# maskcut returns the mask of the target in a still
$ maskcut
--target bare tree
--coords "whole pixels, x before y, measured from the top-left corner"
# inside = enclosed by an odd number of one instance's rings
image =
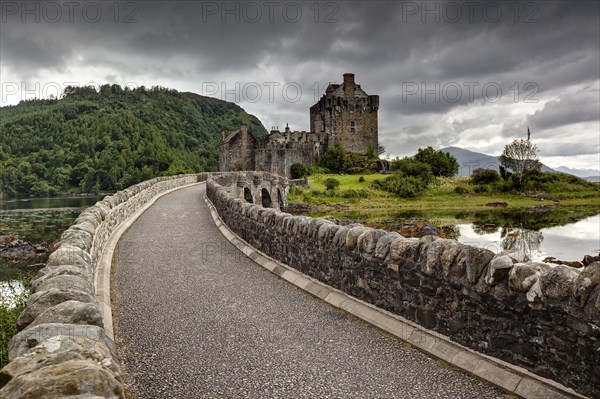
[[[528,140],[519,139],[505,146],[504,151],[500,157],[500,162],[503,167],[511,170],[517,178],[519,186],[521,186],[525,177],[531,172],[539,170],[541,167],[541,163],[539,160],[539,148]]]

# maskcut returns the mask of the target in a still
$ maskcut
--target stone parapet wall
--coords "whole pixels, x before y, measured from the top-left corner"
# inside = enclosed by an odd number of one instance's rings
[[[486,249],[460,244],[455,241],[429,236],[419,239],[405,238],[398,234],[369,228],[360,225],[340,226],[324,219],[295,216],[247,203],[229,192],[230,187],[219,180],[207,179],[207,194],[225,224],[246,242],[268,255],[308,275],[358,298],[436,331],[465,346],[525,368],[536,374],[553,380],[591,397],[600,397],[600,268],[600,262],[592,263],[582,270],[531,262],[519,262],[519,253],[494,253]]]
[[[9,355],[10,363],[0,370],[0,398],[76,397],[81,398],[103,397],[107,398],[124,397],[122,380],[113,343],[106,333],[101,310],[96,299],[96,269],[109,238],[117,226],[138,211],[156,195],[174,188],[206,180],[208,173],[156,178],[135,185],[107,197],[83,211],[71,226],[62,234],[57,249],[51,254],[45,267],[41,269],[31,285],[32,293],[17,323],[19,333],[12,338],[9,345]]]

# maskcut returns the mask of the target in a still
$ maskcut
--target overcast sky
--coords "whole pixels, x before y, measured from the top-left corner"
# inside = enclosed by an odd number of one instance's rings
[[[23,98],[45,97],[71,84],[159,85],[234,101],[261,120],[267,129],[289,123],[291,130],[309,130],[308,108],[321,96],[328,82],[341,83],[343,72],[355,72],[357,82],[369,94],[380,95],[379,134],[389,156],[413,155],[417,148],[430,145],[436,148],[455,146],[498,156],[509,141],[526,137],[527,125],[546,165],[598,169],[600,153],[600,10],[598,1],[459,1],[455,2],[391,1],[268,1],[246,2],[194,1],[113,1],[29,2],[1,0],[0,42],[1,104],[15,104]]]

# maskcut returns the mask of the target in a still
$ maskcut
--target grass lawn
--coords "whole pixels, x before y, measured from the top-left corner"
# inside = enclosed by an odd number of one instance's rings
[[[493,209],[485,204],[496,202],[505,202],[508,210],[545,206],[582,206],[596,208],[600,213],[600,185],[595,191],[593,188],[574,192],[562,192],[552,193],[556,199],[535,200],[531,195],[496,192],[475,193],[468,177],[438,178],[427,188],[423,194],[415,198],[401,198],[396,195],[370,186],[373,181],[386,179],[387,175],[376,174],[362,175],[364,182],[359,181],[360,175],[319,174],[308,176],[309,189],[292,189],[289,196],[290,203],[307,203],[320,208],[316,215],[332,215],[337,216],[350,215],[355,218],[367,221],[382,219],[407,211],[425,211],[429,218],[441,220],[454,219],[457,211],[474,212]],[[334,178],[340,181],[339,189],[326,191],[324,181],[328,178]],[[454,190],[459,186],[469,190],[464,194],[457,194]],[[344,209],[340,210],[341,205]]]

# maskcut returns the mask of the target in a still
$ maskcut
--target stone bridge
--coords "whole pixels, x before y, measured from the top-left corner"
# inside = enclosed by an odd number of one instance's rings
[[[229,193],[249,203],[257,204],[265,208],[273,208],[279,210],[287,205],[287,197],[289,189],[288,178],[270,174],[266,172],[251,171],[241,172],[226,174],[218,178],[220,184],[227,189]]]
[[[60,244],[32,284],[32,295],[18,321],[19,333],[10,341],[10,363],[0,371],[0,398],[124,398],[125,385],[131,397],[147,398],[330,397],[390,398],[423,397],[499,398],[510,392],[526,398],[563,398],[600,397],[600,343],[600,261],[580,270],[517,261],[514,254],[493,252],[434,237],[411,239],[358,225],[341,226],[324,219],[295,216],[277,210],[286,203],[287,179],[259,172],[230,172],[156,178],[115,193],[82,212],[73,225],[61,235]]]

